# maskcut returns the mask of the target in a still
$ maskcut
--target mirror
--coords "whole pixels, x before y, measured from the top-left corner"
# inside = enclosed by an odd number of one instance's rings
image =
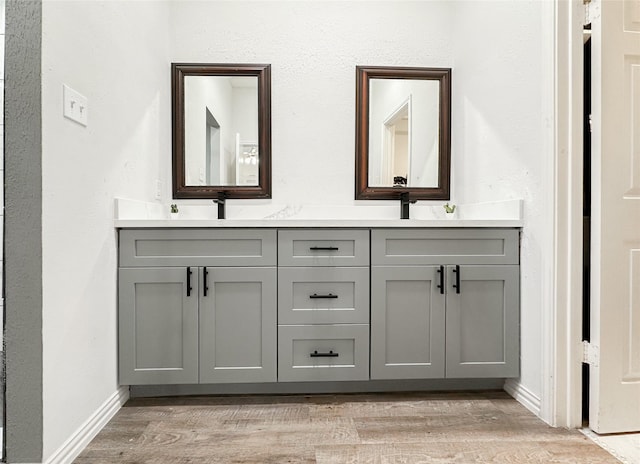
[[[216,199],[222,194],[227,198],[271,198],[270,65],[224,64],[188,64],[172,63],[173,131],[173,198]]]
[[[450,199],[450,117],[451,95],[451,68],[367,67],[359,66],[355,69],[357,74],[356,105],[356,199],[399,199],[402,193],[409,193],[411,199]]]

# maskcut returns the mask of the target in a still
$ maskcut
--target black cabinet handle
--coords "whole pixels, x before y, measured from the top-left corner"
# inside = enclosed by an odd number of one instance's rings
[[[337,251],[340,249],[337,247],[330,246],[328,247],[321,247],[313,246],[309,248],[312,251]]]
[[[338,357],[339,355],[339,353],[334,353],[332,350],[327,353],[318,353],[318,351],[316,350],[312,353],[310,353],[310,357],[314,358],[315,357]]]
[[[440,289],[440,294],[444,294],[445,293],[444,282],[444,266],[440,265],[438,270],[437,271],[439,274],[439,283],[436,287]]]
[[[207,267],[204,267],[203,270],[203,296],[207,296],[208,289],[207,278],[208,274]]]
[[[309,296],[310,299],[337,299],[339,295],[335,295],[330,293],[326,295],[319,295],[315,293]]]
[[[456,293],[459,294],[461,293],[460,282],[460,266],[458,265],[457,264],[453,270],[453,272],[456,276],[455,280],[455,284],[451,286],[456,289]]]
[[[192,272],[190,267],[187,267],[187,297],[191,296],[191,289],[192,291],[191,282],[191,276]]]

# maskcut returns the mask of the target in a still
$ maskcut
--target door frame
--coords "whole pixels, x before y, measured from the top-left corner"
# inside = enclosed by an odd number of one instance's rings
[[[542,370],[543,378],[540,417],[553,426],[575,428],[582,427],[582,261],[583,141],[582,137],[583,87],[583,24],[586,11],[581,0],[558,0],[546,3],[543,18],[544,50],[552,55],[551,78],[544,79],[545,95],[551,95],[546,104],[552,104],[546,113],[552,116],[551,132],[546,148],[552,155],[548,161],[552,179],[549,195],[551,234],[551,248],[545,258],[549,260],[546,264],[550,271],[544,292],[547,304],[542,313]]]

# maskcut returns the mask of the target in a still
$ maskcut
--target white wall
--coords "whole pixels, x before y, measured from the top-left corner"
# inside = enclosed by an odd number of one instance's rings
[[[169,18],[167,3],[91,1],[45,1],[43,8],[42,86],[43,90],[43,219],[43,384],[44,460],[49,457],[117,390],[116,295],[116,233],[113,227],[113,197],[122,197],[153,201],[156,178],[168,183],[170,168],[171,119],[170,112],[170,65],[166,55]],[[62,117],[62,88],[63,82],[89,98],[89,124],[86,128]]]
[[[170,61],[178,62],[270,63],[272,74],[272,136],[273,202],[277,204],[354,204],[355,142],[355,65],[386,65],[452,67],[453,53],[450,34],[452,9],[449,2],[412,2],[322,1],[318,2],[262,1],[206,2],[182,1],[172,3],[173,30]]]
[[[552,270],[548,258],[552,245],[547,232],[552,229],[553,206],[549,201],[553,181],[549,168],[553,153],[545,151],[550,129],[545,124],[552,117],[545,112],[545,104],[552,96],[545,92],[546,81],[543,73],[554,57],[544,55],[543,2],[529,1],[470,1],[466,2],[456,1],[454,32],[455,39],[452,99],[452,199],[458,203],[465,203],[517,198],[524,199],[524,225],[521,246],[521,374],[520,385],[533,403],[542,398],[542,316],[545,311],[546,281]]]
[[[233,88],[233,124],[234,132],[239,133],[243,142],[248,142],[257,143],[258,139],[258,97],[257,80],[253,80],[254,86],[250,87],[244,87],[242,86]]]

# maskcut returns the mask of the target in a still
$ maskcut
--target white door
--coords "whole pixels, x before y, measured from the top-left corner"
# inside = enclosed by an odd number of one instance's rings
[[[591,344],[599,350],[599,361],[591,364],[589,419],[591,428],[598,433],[640,431],[640,0],[598,0],[592,23],[592,104],[593,122],[592,145],[592,231]]]

